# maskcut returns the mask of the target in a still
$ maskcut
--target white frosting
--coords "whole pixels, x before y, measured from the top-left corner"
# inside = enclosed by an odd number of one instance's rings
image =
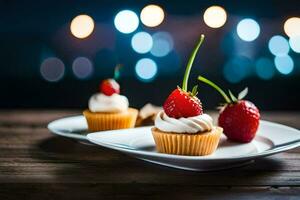
[[[162,131],[168,132],[185,133],[193,133],[204,132],[212,130],[213,126],[213,121],[211,117],[207,114],[204,114],[192,117],[184,118],[180,118],[178,119],[169,117],[164,111],[162,111],[157,114],[155,121],[155,127],[156,127]]]
[[[92,112],[122,112],[127,110],[129,106],[129,103],[127,97],[117,94],[116,93],[110,96],[107,96],[102,93],[95,93],[89,100],[89,110]]]

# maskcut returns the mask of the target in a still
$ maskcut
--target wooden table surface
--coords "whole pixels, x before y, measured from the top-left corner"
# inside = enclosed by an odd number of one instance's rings
[[[118,152],[96,146],[84,145],[72,140],[52,135],[46,128],[47,123],[55,119],[80,113],[75,111],[23,110],[15,110],[11,111],[1,110],[0,115],[0,200],[19,199],[104,199],[189,199],[253,199],[300,199],[300,148],[295,149],[266,158],[258,159],[255,163],[239,168],[221,171],[209,172],[193,172],[174,169],[152,164],[132,158]],[[300,129],[300,112],[264,112],[261,118],[288,125]]]

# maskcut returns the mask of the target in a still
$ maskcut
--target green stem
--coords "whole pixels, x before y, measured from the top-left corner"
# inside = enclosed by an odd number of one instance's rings
[[[204,40],[204,35],[202,34],[199,39],[198,43],[194,49],[189,59],[186,69],[184,76],[183,82],[182,85],[182,90],[187,91],[189,75],[191,70],[192,66],[193,63],[197,53],[200,47]]]
[[[115,66],[114,73],[114,79],[117,80],[119,79],[120,75],[120,71],[122,67],[122,64],[118,64]]]
[[[227,103],[231,103],[231,100],[230,99],[222,89],[211,81],[201,76],[198,76],[198,80],[203,82],[209,85],[218,91],[224,98]]]

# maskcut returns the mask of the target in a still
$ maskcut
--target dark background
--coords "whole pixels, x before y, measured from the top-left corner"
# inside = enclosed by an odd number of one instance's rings
[[[275,76],[269,80],[261,80],[255,73],[254,69],[255,61],[261,57],[265,57],[274,60],[273,56],[268,49],[268,41],[274,35],[281,35],[287,38],[283,30],[284,21],[290,17],[300,15],[300,1],[294,0],[252,1],[254,0],[236,1],[191,0],[187,1],[148,1],[142,0],[136,1],[116,0],[104,1],[70,0],[50,1],[6,1],[0,3],[1,18],[0,25],[0,108],[85,108],[90,96],[97,91],[99,82],[104,78],[112,77],[114,66],[120,62],[124,65],[120,79],[122,93],[128,97],[133,107],[140,107],[149,101],[160,106],[171,90],[181,83],[188,57],[197,39],[202,32],[206,35],[206,39],[196,59],[190,79],[190,86],[196,84],[197,75],[204,75],[225,88],[229,88],[236,94],[248,85],[250,94],[246,97],[263,110],[299,110],[300,84],[300,55],[290,50],[289,55],[293,58],[295,67],[292,73],[288,75],[282,75],[276,71]],[[139,14],[142,8],[150,3],[159,4],[164,10],[166,15],[164,22],[156,28],[147,28],[140,23],[139,28],[134,33],[126,35],[117,31],[113,22],[115,15],[123,9],[129,9]],[[174,42],[174,50],[165,57],[159,58],[153,57],[150,53],[141,55],[133,51],[130,44],[131,37],[138,31],[145,31],[152,34],[158,31],[167,31],[172,35]],[[249,75],[237,83],[232,83],[223,77],[223,67],[234,57],[247,54],[250,49],[252,54],[247,59],[250,69]],[[55,56],[61,59],[65,65],[65,73],[63,78],[57,82],[49,82],[43,79],[40,73],[40,66],[43,60],[51,56]],[[87,14],[95,20],[95,30],[88,38],[81,40],[71,35],[69,27],[71,20],[79,14]],[[254,42],[245,42],[238,39],[235,32],[237,23],[242,19],[249,17],[257,20],[261,29],[259,37]],[[158,75],[150,82],[143,82],[136,77],[134,67],[137,60],[144,57],[151,58],[158,64]],[[225,8],[228,16],[226,24],[218,29],[209,28],[203,21],[203,13],[210,5],[219,5]],[[73,60],[79,56],[86,56],[93,62],[94,72],[88,79],[82,80],[75,77],[71,68]],[[217,93],[203,84],[199,84],[199,96],[206,109],[214,109],[222,99]]]

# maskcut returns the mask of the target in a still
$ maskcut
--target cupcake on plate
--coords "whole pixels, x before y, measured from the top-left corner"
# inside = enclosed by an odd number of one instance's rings
[[[134,127],[138,114],[138,110],[129,107],[129,103],[127,97],[120,94],[120,87],[118,83],[113,79],[105,79],[100,85],[100,92],[95,94],[90,97],[88,104],[88,109],[84,110],[83,113],[87,121],[89,131],[99,131],[119,129],[123,129],[130,128]]]
[[[188,84],[188,79],[195,56],[204,39],[204,35],[202,35],[190,58],[188,63],[184,77],[182,88],[178,87],[172,92],[166,100],[163,106],[163,110],[158,113],[155,120],[155,126],[151,129],[154,140],[156,144],[156,148],[158,152],[172,154],[196,156],[202,156],[212,154],[217,148],[223,129],[217,126],[214,126],[212,118],[207,114],[203,113],[202,105],[200,101],[197,97],[197,85],[193,87],[192,91],[190,93],[187,88]]]

